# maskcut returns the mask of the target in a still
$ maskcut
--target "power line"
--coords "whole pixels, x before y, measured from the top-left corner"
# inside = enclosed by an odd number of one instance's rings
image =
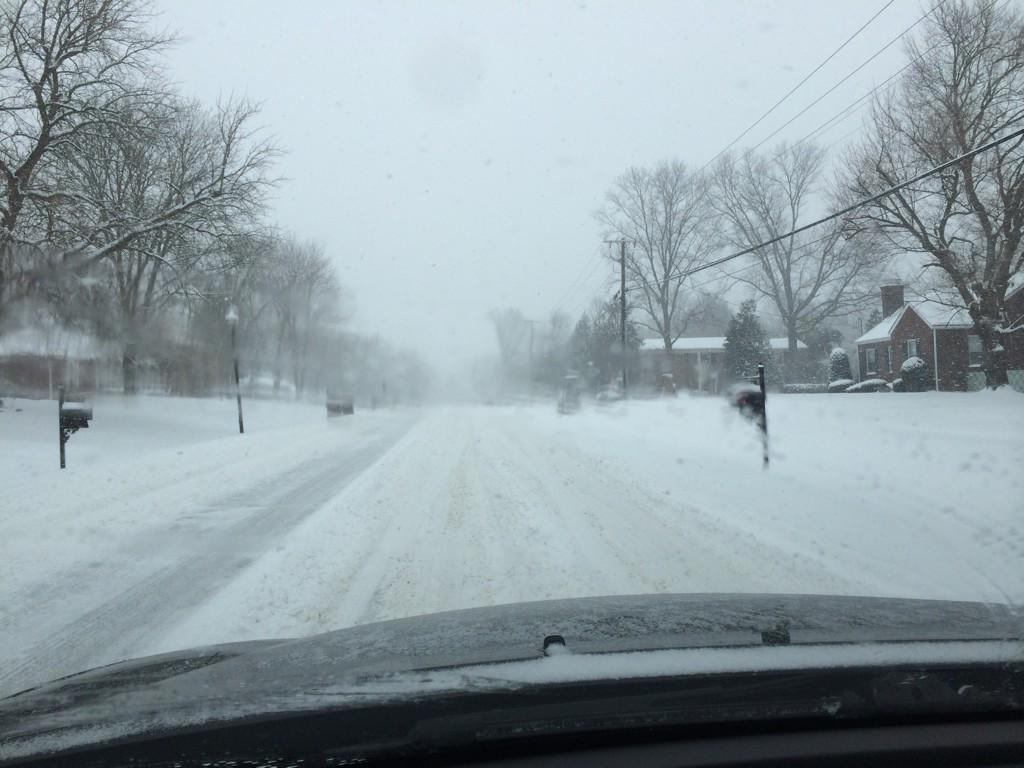
[[[934,46],[909,62],[872,89],[845,107],[797,141],[794,145],[798,145],[810,139],[816,134],[833,127],[854,114],[854,108],[863,102],[881,89],[886,87],[894,80],[934,48]]]
[[[596,258],[599,260],[603,257],[598,253],[585,263],[575,278],[570,284],[567,290],[563,293],[561,297],[556,303],[553,311],[556,312],[564,306],[568,300],[579,286],[584,275],[588,273],[588,269],[592,267],[592,259]]]
[[[837,48],[821,62],[808,74],[776,102],[723,149],[711,158],[698,172],[703,171],[722,155],[734,146],[771,114],[812,77],[823,68],[879,16],[892,5],[895,0],[890,0],[852,34]]]
[[[838,211],[768,240],[721,258],[671,276],[671,278],[683,278],[714,267],[764,248],[801,233],[819,225],[843,216],[859,208],[882,199],[930,176],[1007,142],[1024,136],[1024,127],[1007,135],[978,147],[878,193],[844,208]]]
[[[940,0],[933,7],[872,55],[816,99],[753,147],[751,151],[756,150],[783,130],[808,111],[819,103],[885,51],[897,42],[921,22],[948,1]]]
[[[754,269],[760,266],[756,261],[738,269],[731,273],[727,273],[704,281],[699,283],[689,283],[687,287],[691,290],[696,290],[725,278],[737,277],[744,272]],[[815,246],[834,237],[831,233],[810,241],[794,246],[792,250],[794,252],[802,251]],[[681,272],[669,275],[664,278],[666,280],[679,279],[687,276]],[[633,286],[627,290],[642,290],[642,286]]]
[[[794,146],[801,144],[815,135],[836,125],[854,114],[854,108],[869,98],[880,90],[887,88],[892,82],[907,70],[940,46],[939,42],[923,51],[883,81],[836,113],[795,142]],[[1004,7],[1011,0],[1003,0]],[[993,5],[1000,0],[993,0]]]
[[[572,308],[570,315],[578,314],[590,302],[594,299],[593,295],[584,295],[567,306]],[[582,282],[579,287],[585,289],[590,283],[594,275],[598,272],[604,261],[605,257],[600,256],[594,263],[586,277]]]
[[[816,99],[753,147],[751,151],[756,150],[815,106],[902,38],[948,0],[940,1]],[[877,17],[890,6],[891,2],[885,5],[856,31],[835,51],[727,146],[708,161],[697,171],[699,175],[761,122],[840,51]],[[882,88],[888,85],[915,63],[933,50],[933,46],[902,67],[877,86],[842,109],[799,140],[793,146],[803,143],[822,131],[851,115],[854,108]],[[749,253],[786,237],[782,237],[691,270],[664,276],[665,280],[681,278]],[[799,250],[824,241],[826,237],[798,246],[793,250]],[[829,146],[835,145],[853,135],[854,130]],[[810,228],[829,219],[828,217],[806,226]],[[789,233],[796,234],[805,228]]]

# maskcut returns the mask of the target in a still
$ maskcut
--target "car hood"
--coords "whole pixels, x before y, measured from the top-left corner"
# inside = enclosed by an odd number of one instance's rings
[[[455,611],[359,626],[300,639],[225,644],[127,661],[73,675],[0,700],[0,759],[87,745],[134,735],[256,715],[363,706],[369,701],[443,695],[453,692],[513,688],[535,678],[493,672],[495,665],[543,660],[545,638],[560,637],[547,651],[613,661],[616,654],[687,649],[758,652],[752,663],[787,664],[774,648],[791,645],[810,664],[808,651],[825,643],[874,649],[915,642],[954,648],[953,655],[972,644],[998,644],[997,655],[1021,658],[1022,616],[1005,606],[961,602],[802,595],[658,595],[557,600]],[[597,670],[563,665],[554,679],[561,681],[587,675],[610,678],[644,674],[640,667],[605,663]],[[661,669],[661,674],[685,673],[686,667]]]

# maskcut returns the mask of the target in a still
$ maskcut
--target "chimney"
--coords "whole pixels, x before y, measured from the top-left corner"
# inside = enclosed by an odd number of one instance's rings
[[[887,317],[902,308],[904,304],[904,286],[900,283],[892,283],[881,286],[881,297],[882,313],[883,317]]]

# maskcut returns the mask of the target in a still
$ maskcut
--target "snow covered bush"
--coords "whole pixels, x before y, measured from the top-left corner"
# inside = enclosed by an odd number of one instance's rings
[[[782,388],[782,393],[787,394],[814,394],[826,392],[827,388],[825,384],[811,383],[794,383],[790,384],[784,384]]]
[[[828,386],[828,393],[846,392],[849,387],[855,383],[851,378],[847,378],[843,379],[838,379],[830,382]]]
[[[852,380],[852,373],[851,366],[848,354],[842,347],[837,347],[829,354],[829,382],[834,382],[844,380]]]
[[[907,359],[901,366],[901,376],[906,392],[920,392],[929,390],[933,388],[933,382],[926,362],[919,357],[914,356]]]
[[[845,391],[850,393],[869,392],[886,392],[890,391],[889,383],[882,379],[875,378],[866,380],[848,387]]]
[[[895,392],[903,392],[907,391],[904,383],[902,378],[895,378],[891,383],[892,390]]]

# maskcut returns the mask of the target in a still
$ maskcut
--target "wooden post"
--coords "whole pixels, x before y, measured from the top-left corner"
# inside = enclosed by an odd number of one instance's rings
[[[763,455],[763,468],[767,469],[769,465],[767,419],[765,373],[765,368],[764,364],[758,364],[758,381],[761,397],[761,403],[760,426],[762,433]]]
[[[58,388],[58,430],[59,444],[60,468],[65,470],[65,438],[62,417],[63,408],[65,393],[65,387],[61,384]]]

